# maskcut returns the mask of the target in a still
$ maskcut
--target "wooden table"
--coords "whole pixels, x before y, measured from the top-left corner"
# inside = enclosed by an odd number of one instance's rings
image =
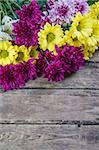
[[[38,79],[34,81],[30,81],[26,86],[26,87],[20,90],[7,92],[5,93],[0,92],[0,150],[99,150],[99,52],[97,52],[89,63],[86,63],[85,67],[75,74],[65,80],[65,81],[57,83],[50,83],[45,79]]]

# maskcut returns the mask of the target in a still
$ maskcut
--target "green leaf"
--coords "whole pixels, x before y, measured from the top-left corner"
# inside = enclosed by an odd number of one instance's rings
[[[99,0],[88,0],[88,4],[91,5],[95,4],[94,3],[99,1]]]
[[[37,0],[38,4],[40,4],[41,8],[44,8],[46,6],[47,0]]]

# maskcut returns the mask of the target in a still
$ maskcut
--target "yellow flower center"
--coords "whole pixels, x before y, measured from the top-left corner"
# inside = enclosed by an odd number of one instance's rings
[[[24,53],[22,52],[18,52],[18,58],[17,56],[16,61],[21,61],[24,57]]]
[[[97,18],[99,21],[99,15],[98,13]]]
[[[55,35],[52,33],[50,33],[47,35],[47,39],[48,43],[52,42],[55,38]]]
[[[32,57],[34,56],[34,51],[32,49],[29,54],[31,58]]]
[[[5,50],[1,50],[0,55],[1,58],[5,58],[8,57],[9,53]]]
[[[76,36],[73,40],[74,42],[78,41],[78,38]]]
[[[81,31],[81,28],[80,23],[79,21],[77,28],[78,31]]]

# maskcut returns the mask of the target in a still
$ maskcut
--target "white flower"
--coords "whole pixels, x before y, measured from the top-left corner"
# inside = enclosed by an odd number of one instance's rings
[[[17,22],[19,20],[11,20],[13,19],[8,16],[4,16],[4,18],[2,20],[2,29],[3,31],[8,33],[11,34],[13,29],[13,23]]]
[[[4,32],[1,32],[0,30],[0,41],[12,40],[11,36],[8,34]]]

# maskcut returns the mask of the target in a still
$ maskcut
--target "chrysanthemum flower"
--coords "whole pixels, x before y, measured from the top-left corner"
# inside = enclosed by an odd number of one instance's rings
[[[26,82],[29,80],[33,80],[37,78],[37,72],[36,67],[34,61],[34,59],[30,59],[25,63],[23,63],[23,67],[21,69],[21,73],[22,77],[25,81]]]
[[[45,59],[43,57],[41,53],[39,52],[38,58],[36,62],[36,67],[38,76],[40,76],[44,74],[45,70],[46,66],[47,68],[47,63]]]
[[[6,91],[20,88],[24,86],[25,84],[24,78],[22,78],[21,74],[21,70],[23,66],[21,65],[23,64],[19,64],[16,66],[15,64],[14,67],[11,63],[10,65],[7,65],[3,67],[4,66],[0,66],[0,84],[3,90]],[[15,71],[15,68],[20,68],[20,71],[18,72]]]
[[[45,25],[43,30],[40,30],[39,34],[38,32],[39,39],[38,39],[40,46],[41,49],[45,51],[47,49],[51,51],[55,52],[55,45],[61,46],[62,42],[63,32],[60,25],[53,25],[55,24],[50,25],[49,23],[45,23],[47,24]]]
[[[63,63],[63,67],[65,71],[65,75],[66,75],[70,74],[69,75],[73,73],[74,73],[80,69],[80,67],[84,65],[84,55],[82,50],[81,47],[68,46],[66,45],[62,47],[64,48],[60,49],[60,48],[56,46],[56,50],[58,54],[56,57],[57,60],[61,60]]]
[[[52,22],[56,24],[60,24],[61,25],[65,23],[70,23],[72,15],[73,16],[75,16],[76,13],[79,12],[82,14],[86,14],[84,13],[88,12],[89,8],[88,4],[86,0],[56,0],[58,1],[52,0],[48,0],[47,6],[48,6],[47,10],[48,14],[44,16],[47,16],[51,21]]]
[[[74,5],[75,11],[75,15],[77,12],[81,12],[79,13],[84,14],[88,12],[90,8],[86,0],[71,0],[72,5]]]
[[[5,66],[5,65],[10,64],[14,62],[16,53],[14,48],[10,42],[6,41],[2,41],[1,43],[0,41],[0,65]]]
[[[91,6],[90,5],[90,9],[89,14],[91,18],[92,16],[92,18],[97,20],[98,22],[99,20],[99,2],[97,2]]]
[[[82,50],[81,47],[77,47],[69,46],[66,45],[60,48],[57,46],[55,46],[56,52],[57,50],[57,55],[53,55],[53,53],[48,50],[46,50],[43,55],[44,56],[40,55],[38,60],[37,60],[36,64],[38,71],[42,75],[46,78],[48,78],[49,81],[60,81],[64,79],[65,75],[69,75],[79,70],[79,69],[83,64],[84,66],[84,55]]]
[[[29,56],[29,52],[27,48],[23,45],[24,46],[19,46],[15,45],[14,48],[14,49],[16,52],[14,64],[16,64],[22,62],[27,62],[28,61],[30,57]]]
[[[65,72],[61,61],[59,60],[57,61],[53,61],[52,63],[48,64],[48,65],[45,70],[45,78],[48,78],[48,81],[57,81],[55,82],[63,80],[65,76],[64,77]]]
[[[4,16],[2,20],[2,31],[8,33],[8,34],[12,34],[13,27],[13,23],[15,23],[19,20],[14,20],[10,17],[8,16]]]
[[[82,45],[82,40],[81,42],[77,36],[73,37],[72,36],[72,32],[70,31],[66,31],[63,39],[64,43],[63,41],[64,45],[69,44],[67,45],[78,47]]]
[[[0,66],[0,85],[4,91],[12,90],[21,88],[22,87],[25,85],[25,81],[26,82],[29,80],[33,80],[37,78],[37,72],[35,64],[33,63],[34,61],[35,60],[31,59],[29,60],[25,63],[21,63],[13,65],[13,64],[8,65],[4,66]]]
[[[29,54],[29,55],[32,59],[33,58],[37,59],[38,57],[38,55],[37,46],[31,46],[28,48]]]
[[[19,15],[19,20],[18,22],[14,24],[14,28],[13,32],[15,33],[15,37],[16,37],[15,41],[17,45],[24,45],[28,47],[31,46],[37,46],[38,44],[38,33],[40,30],[43,23],[42,15],[40,14],[42,14],[40,10],[40,6],[37,4],[36,0],[34,0],[27,6],[24,5],[22,8],[22,10],[18,11],[17,10],[18,17]]]
[[[12,37],[8,34],[7,33],[2,31],[1,29],[0,32],[0,41],[5,41],[12,40]]]
[[[80,14],[82,13],[77,13],[75,17],[72,18],[73,23],[72,24],[71,28],[70,29],[72,32],[72,36],[73,38],[78,37],[78,38],[80,41],[84,39],[84,37],[87,38],[91,35],[92,31],[92,20],[88,15],[84,15],[84,16]]]
[[[48,0],[47,5],[49,8],[52,8],[54,5],[56,1],[54,0]]]
[[[95,44],[94,46],[83,45],[82,48],[84,55],[84,59],[86,60],[90,60],[88,59],[92,58],[93,55],[98,48]]]
[[[49,15],[47,16],[50,20],[56,24],[58,24],[69,23],[70,21],[71,16],[74,14],[74,7],[72,7],[72,3],[71,5],[68,0],[60,0],[56,1],[50,10],[48,10]]]
[[[97,44],[99,41],[99,22],[98,22],[94,20],[93,19],[93,23],[92,26],[93,24],[92,28],[92,32],[90,36],[88,36],[90,37],[86,39],[86,43],[88,43],[88,46],[93,46],[97,45]]]

